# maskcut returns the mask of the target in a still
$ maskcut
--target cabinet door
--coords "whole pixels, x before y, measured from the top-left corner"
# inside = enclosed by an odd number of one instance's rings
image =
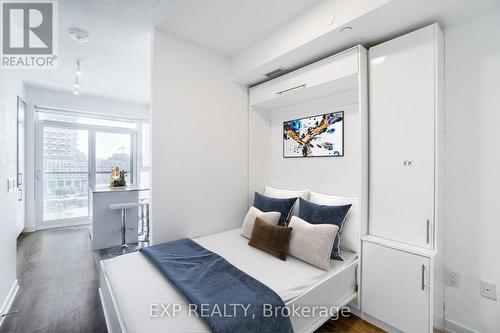
[[[429,287],[424,282],[428,281],[430,262],[428,258],[389,248],[370,242],[363,242],[362,279],[362,311],[406,333],[422,333],[429,332],[429,322],[430,296]]]
[[[422,247],[432,247],[432,229],[434,206],[434,152],[435,50],[434,26],[430,26],[374,47],[369,50],[370,128],[370,234]]]
[[[297,70],[286,75],[263,84],[250,90],[250,105],[255,106],[266,107],[270,104],[272,100],[295,94],[305,88],[309,88],[346,77],[358,73],[359,63],[358,49],[352,49]]]

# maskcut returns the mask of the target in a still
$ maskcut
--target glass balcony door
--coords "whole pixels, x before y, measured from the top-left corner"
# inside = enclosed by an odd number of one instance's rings
[[[36,181],[37,227],[45,228],[76,225],[88,223],[91,217],[89,198],[89,189],[98,186],[108,186],[110,179],[111,169],[117,166],[127,171],[127,184],[135,183],[136,160],[134,160],[136,145],[136,133],[128,129],[103,129],[88,125],[66,124],[58,124],[47,122],[41,122],[37,127],[37,160]]]
[[[74,221],[89,220],[89,181],[90,177],[89,162],[90,135],[89,130],[54,126],[42,126],[39,130],[39,166],[36,173],[38,192],[39,225],[53,225],[66,224]]]

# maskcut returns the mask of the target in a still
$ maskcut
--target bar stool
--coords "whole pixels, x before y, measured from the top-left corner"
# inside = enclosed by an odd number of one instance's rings
[[[130,244],[126,244],[126,230],[134,230],[134,228],[127,228],[126,223],[126,218],[127,210],[131,209],[138,208],[138,203],[122,203],[118,204],[112,204],[108,206],[110,210],[121,210],[121,230],[116,231],[121,231],[122,241],[121,245],[115,246],[109,249],[108,252],[113,255],[119,255],[137,251],[138,247],[134,245]]]
[[[139,203],[139,241],[142,242],[149,242],[149,204],[148,200],[140,200]]]

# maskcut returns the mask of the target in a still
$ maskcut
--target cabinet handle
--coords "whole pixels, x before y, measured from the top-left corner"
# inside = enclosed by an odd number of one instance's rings
[[[413,162],[413,160],[404,160],[403,162],[403,166],[406,167],[411,167]]]
[[[427,219],[426,232],[426,243],[429,244],[430,242],[430,221],[431,220]]]
[[[292,91],[298,89],[307,87],[306,86],[306,84],[301,84],[303,85],[300,85],[290,88],[280,91],[275,94],[280,95],[281,95]]]
[[[421,290],[424,290],[425,288],[425,265],[422,265],[421,270]]]

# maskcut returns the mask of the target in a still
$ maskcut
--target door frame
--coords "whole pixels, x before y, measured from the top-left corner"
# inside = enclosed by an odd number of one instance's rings
[[[66,129],[83,130],[88,131],[88,178],[89,190],[95,187],[96,176],[95,136],[96,132],[131,134],[131,157],[132,161],[130,174],[131,184],[134,184],[137,178],[137,129],[130,129],[93,125],[79,124],[35,119],[35,204],[35,226],[37,230],[84,225],[89,224],[91,220],[90,201],[88,206],[89,210],[87,217],[65,218],[66,219],[43,221],[43,129],[46,127],[53,127]]]
[[[17,202],[17,206],[18,212],[16,221],[17,233],[17,237],[21,234],[25,227],[26,211],[25,213],[26,203],[25,199],[26,195],[25,189],[26,177],[26,136],[25,138],[26,130],[26,114],[27,104],[18,94],[17,98],[16,127],[16,172]],[[22,113],[21,110],[21,105],[22,107]]]

